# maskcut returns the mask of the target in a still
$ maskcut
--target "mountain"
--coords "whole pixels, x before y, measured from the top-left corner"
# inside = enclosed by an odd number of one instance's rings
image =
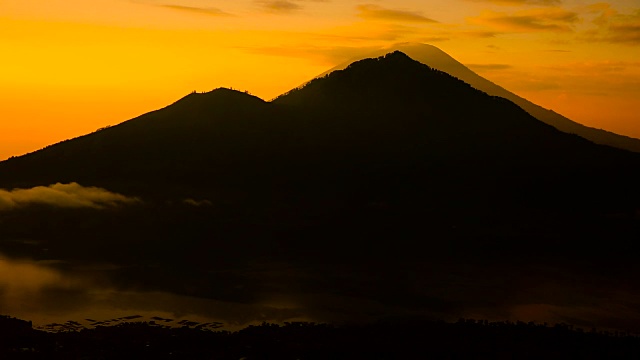
[[[423,44],[406,43],[408,44],[399,44],[367,54],[363,57],[378,57],[395,50],[404,52],[412,58],[431,67],[447,73],[466,82],[475,88],[494,96],[498,96],[509,100],[521,107],[534,117],[564,132],[578,135],[595,143],[611,146],[636,152],[640,152],[640,139],[617,134],[605,130],[588,127],[573,121],[551,110],[546,109],[527,100],[480,76],[435,46]],[[333,68],[323,75],[346,67],[355,60],[351,60]]]
[[[271,142],[271,146],[261,146],[270,141],[269,137],[277,136],[279,116],[274,106],[256,97],[226,89],[220,89],[207,93],[192,93],[167,107],[81,137],[62,142],[27,155],[7,160],[0,165],[3,185],[10,187],[28,187],[45,184],[73,182],[107,187],[126,192],[135,192],[144,194],[163,193],[171,194],[175,191],[191,192],[186,187],[200,190],[225,186],[226,180],[237,184],[261,171],[260,156],[277,156],[270,152],[278,151],[278,145]],[[228,180],[229,174],[233,174],[232,180]]]
[[[491,203],[497,207],[543,205],[552,201],[555,207],[593,208],[606,205],[629,208],[634,197],[627,195],[637,179],[638,155],[595,145],[577,136],[561,132],[539,121],[507,99],[488,95],[449,75],[417,62],[401,52],[393,52],[382,57],[359,61],[268,102],[244,93],[222,89],[203,94],[191,94],[165,108],[100,131],[0,163],[0,186],[7,188],[45,185],[57,182],[78,182],[138,196],[175,198],[206,197],[235,203],[239,199],[288,198],[302,199],[334,197],[337,202],[345,201],[344,194],[370,201],[377,198],[424,198],[444,206],[465,202],[472,206]]]
[[[292,91],[274,100],[275,104],[304,109],[308,116],[333,134],[326,136],[345,140],[338,143],[350,149],[342,152],[358,154],[360,161],[372,157],[377,161],[384,161],[395,166],[403,162],[414,170],[429,172],[431,168],[439,170],[438,177],[458,177],[446,181],[474,183],[464,185],[465,189],[477,188],[480,184],[500,195],[509,189],[519,193],[535,193],[537,189],[544,189],[541,199],[556,193],[558,184],[573,184],[562,189],[564,197],[575,191],[573,199],[579,201],[588,187],[595,189],[609,185],[611,191],[618,186],[608,182],[614,178],[617,185],[627,184],[633,171],[628,171],[629,164],[637,161],[638,156],[600,146],[595,146],[579,137],[563,133],[539,121],[508,100],[488,95],[445,73],[428,67],[410,58],[402,52],[394,52],[383,57],[355,62],[342,71],[335,71],[324,77],[312,81],[301,89]],[[433,172],[428,177],[433,180]]]

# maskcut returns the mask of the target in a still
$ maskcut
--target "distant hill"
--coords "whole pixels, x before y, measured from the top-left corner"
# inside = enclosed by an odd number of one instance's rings
[[[260,157],[276,155],[263,151],[278,151],[278,145],[262,146],[272,137],[277,136],[279,116],[274,106],[256,97],[226,89],[220,89],[207,93],[192,93],[167,107],[81,137],[62,142],[32,153],[0,163],[1,181],[5,187],[29,187],[40,184],[75,182],[108,187],[122,191],[151,195],[161,193],[172,194],[176,192],[190,193],[227,185],[232,182],[236,185],[243,181],[253,181],[256,172],[260,171]]]
[[[412,58],[424,64],[447,73],[468,83],[474,87],[491,95],[502,97],[513,102],[538,119],[564,132],[578,135],[595,143],[611,146],[636,152],[640,152],[640,139],[617,134],[605,130],[588,127],[571,120],[551,110],[546,109],[527,100],[480,76],[435,46],[424,44],[407,43],[396,45],[367,54],[363,57],[378,57],[395,50],[404,52]],[[343,69],[357,59],[353,59],[333,68],[321,76],[336,70]]]

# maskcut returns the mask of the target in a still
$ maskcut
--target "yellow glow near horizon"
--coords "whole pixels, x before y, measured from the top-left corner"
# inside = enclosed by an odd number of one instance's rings
[[[421,1],[413,0],[362,2],[332,1],[130,0],[30,0],[18,1],[0,0],[0,42],[3,51],[0,67],[0,159],[38,149],[46,145],[124,121],[143,113],[165,106],[194,90],[204,91],[223,86],[245,90],[268,100],[347,60],[375,49],[401,42],[421,42],[434,44],[483,76],[528,99],[586,125],[640,138],[640,119],[637,114],[640,95],[640,6],[632,0],[619,0],[608,3],[587,3],[571,0],[550,7],[542,1],[445,0]]]

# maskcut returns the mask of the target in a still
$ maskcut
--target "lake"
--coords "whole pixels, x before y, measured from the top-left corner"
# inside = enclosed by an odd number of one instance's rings
[[[614,329],[640,331],[640,296],[629,283],[591,276],[587,278],[549,268],[531,268],[497,274],[492,270],[472,264],[454,266],[443,263],[409,264],[403,269],[378,271],[339,264],[321,268],[316,266],[293,266],[281,263],[268,263],[200,273],[181,273],[173,267],[128,267],[105,264],[70,263],[61,261],[18,259],[1,256],[0,261],[0,313],[32,321],[34,326],[54,330],[115,324],[126,321],[154,321],[169,326],[181,326],[186,321],[229,330],[234,330],[256,323],[293,321],[346,322],[373,321],[379,319],[417,317],[446,319],[453,321],[460,317],[495,320],[516,320],[555,323],[564,322],[585,328]]]

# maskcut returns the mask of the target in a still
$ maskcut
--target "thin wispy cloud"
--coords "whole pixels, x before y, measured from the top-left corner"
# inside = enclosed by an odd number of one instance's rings
[[[491,38],[496,36],[500,33],[499,32],[493,31],[461,31],[456,33],[457,37],[476,38]]]
[[[504,70],[512,68],[512,66],[508,64],[465,64],[470,68],[480,70]]]
[[[585,61],[581,62],[571,62],[560,65],[548,66],[544,67],[545,69],[566,74],[571,73],[583,76],[594,73],[601,74],[605,74],[620,73],[632,68],[640,70],[640,61]]]
[[[294,47],[279,46],[273,47],[261,47],[241,48],[248,52],[263,55],[298,58],[305,59],[312,59],[319,63],[330,65],[334,65],[364,54],[380,49],[376,46],[351,47],[349,46],[328,46],[306,45],[301,45]]]
[[[358,16],[367,20],[379,20],[397,22],[429,23],[436,23],[438,22],[425,16],[419,12],[384,8],[380,6],[372,4],[366,4],[357,6]]]
[[[562,3],[562,0],[468,0],[466,1],[481,3],[487,3],[496,5],[509,6],[532,5],[540,5],[544,6],[559,5]]]
[[[286,0],[267,0],[265,1],[256,1],[256,3],[260,5],[263,9],[269,12],[280,13],[287,13],[297,11],[302,9],[302,6],[298,3]]]
[[[231,16],[236,16],[215,6],[208,6],[209,2],[205,4],[201,2],[195,3],[192,1],[187,2],[179,0],[128,0],[131,2],[161,8],[183,12],[212,16],[218,16],[222,17]]]
[[[593,23],[600,26],[605,25],[614,18],[619,15],[618,11],[613,8],[611,4],[605,3],[597,3],[587,6],[587,10],[588,13],[597,15],[595,19],[592,20]]]
[[[123,205],[139,203],[139,199],[112,192],[102,188],[94,187],[85,187],[75,183],[63,184],[59,183],[48,186],[42,186],[26,189],[16,189],[10,190],[0,189],[0,211],[6,211],[33,205],[44,205],[63,208],[85,208],[102,209],[110,207],[115,207]]]
[[[568,32],[573,31],[572,26],[581,20],[578,13],[566,10],[559,7],[553,7],[549,8],[537,8],[509,13],[489,11],[482,12],[479,16],[466,18],[468,22],[475,25],[479,25],[487,27],[503,32],[540,32],[544,31],[555,32]]]
[[[589,41],[598,41],[623,44],[634,45],[640,44],[640,8],[630,14],[624,14],[620,13],[609,4],[604,3],[600,3],[590,6],[591,13],[597,15],[592,21],[598,28],[585,34],[585,39]]]
[[[159,5],[159,6],[165,8],[179,11],[195,13],[213,16],[233,16],[233,15],[222,10],[217,8],[209,7],[198,7],[178,5],[168,4]]]
[[[620,43],[634,44],[635,45],[640,44],[640,22],[635,24],[617,24],[611,25],[609,29],[609,33],[604,39],[609,42]]]
[[[331,0],[254,0],[253,2],[260,7],[262,11],[269,13],[292,13],[300,11],[306,7],[302,3],[325,3]]]
[[[418,39],[423,43],[429,43],[447,41],[451,39],[449,37],[439,36],[429,36]]]
[[[190,198],[186,199],[184,199],[183,202],[184,204],[193,206],[198,207],[211,206],[212,204],[212,202],[208,200],[198,200]]]

